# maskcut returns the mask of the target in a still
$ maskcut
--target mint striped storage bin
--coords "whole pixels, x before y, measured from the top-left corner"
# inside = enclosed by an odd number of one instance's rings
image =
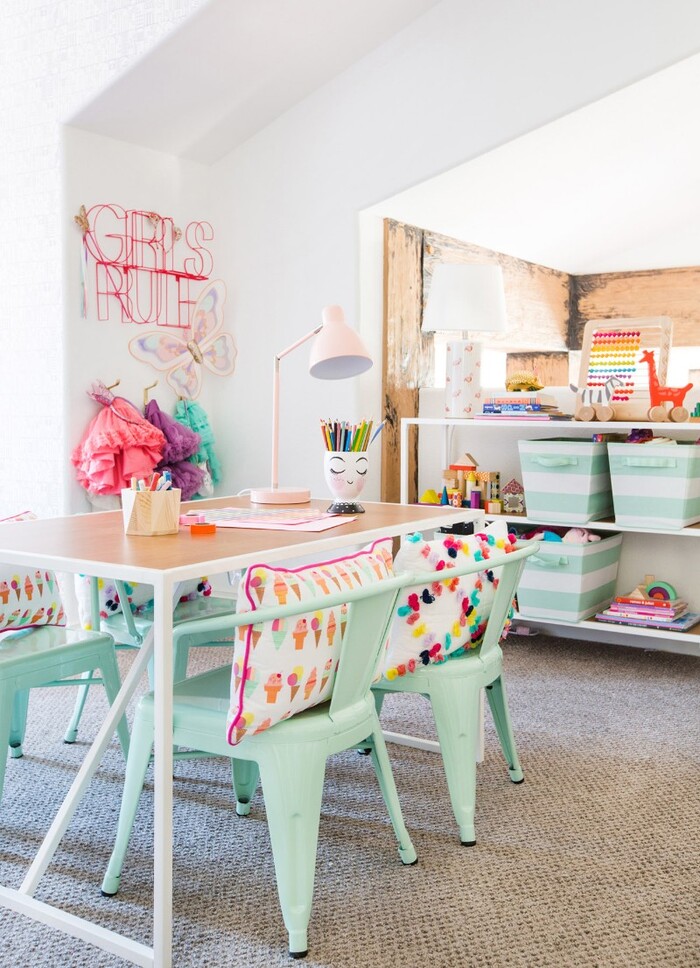
[[[609,605],[614,596],[622,538],[620,533],[583,546],[561,542],[542,542],[537,553],[527,559],[517,591],[518,611],[523,617],[544,618],[571,623],[590,617]]]
[[[641,444],[609,443],[608,448],[615,517],[616,522],[626,526],[655,529],[662,528],[679,529],[700,521],[700,446],[692,442],[679,442],[675,444]]]
[[[518,442],[527,516],[543,523],[582,524],[612,515],[613,507],[606,444],[575,438],[551,438],[538,440],[522,440]]]

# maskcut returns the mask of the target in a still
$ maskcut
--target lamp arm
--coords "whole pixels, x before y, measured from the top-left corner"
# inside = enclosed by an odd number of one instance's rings
[[[311,331],[280,352],[275,355],[273,366],[273,389],[272,412],[272,443],[271,466],[271,490],[277,490],[279,486],[278,475],[279,431],[279,366],[280,360],[319,333],[322,328],[322,324]]]
[[[321,331],[323,325],[320,325],[307,334],[296,341],[288,347],[277,354],[275,358],[278,361],[306,342]]]

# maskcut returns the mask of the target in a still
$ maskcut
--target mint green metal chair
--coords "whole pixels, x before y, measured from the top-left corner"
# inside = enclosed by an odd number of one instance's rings
[[[111,636],[101,633],[85,632],[54,626],[46,626],[13,633],[9,632],[0,637],[0,741],[9,747],[13,759],[21,756],[26,728],[29,690],[38,687],[76,685],[76,680],[67,678],[100,669],[101,678],[92,677],[92,683],[100,682],[104,687],[110,703],[115,699],[121,684]],[[122,718],[118,727],[118,734],[125,756],[129,753],[129,736],[126,721]],[[2,796],[7,758],[0,755],[0,800]]]
[[[210,634],[189,634],[188,623],[207,617],[231,615],[235,612],[236,605],[235,598],[215,597],[211,596],[178,603],[174,611],[173,619],[175,626],[173,641],[174,656],[173,661],[174,682],[186,677],[189,652],[190,648],[201,646],[231,646],[228,642],[212,641]],[[131,608],[123,606],[121,611],[100,620],[100,629],[112,635],[116,649],[135,649],[140,647],[153,623],[153,606],[134,612]],[[89,672],[85,677],[85,684],[79,688],[71,720],[64,736],[64,742],[70,744],[76,741],[78,730],[89,688],[93,681]],[[93,580],[91,591],[93,616],[100,615],[98,584]],[[124,582],[115,580],[120,602],[129,604],[129,596]],[[149,683],[153,686],[153,668],[151,659],[148,666]]]
[[[289,951],[296,958],[307,954],[307,930],[311,910],[317,843],[326,759],[333,754],[363,744],[368,746],[398,842],[401,862],[412,865],[417,857],[403,820],[383,737],[379,726],[370,687],[402,578],[389,578],[354,591],[323,596],[323,609],[349,603],[348,624],[342,640],[339,664],[330,701],[294,715],[263,732],[246,737],[234,748],[227,743],[227,715],[231,699],[231,665],[178,682],[174,689],[173,744],[231,758],[237,813],[247,815],[259,776],[262,782],[282,913],[289,937]],[[153,693],[140,701],[135,717],[116,842],[102,887],[105,896],[118,892],[123,863],[153,744]],[[288,606],[260,609],[253,614],[256,625],[310,612],[309,601]],[[250,611],[225,620],[228,630],[251,623]],[[197,624],[202,632],[221,628],[221,620],[205,620]],[[322,605],[318,599],[312,609]]]
[[[399,854],[403,864],[415,863],[416,854],[405,827],[371,689],[401,587],[444,579],[445,571],[419,576],[404,574],[372,584],[360,590],[324,596],[323,609],[349,602],[349,616],[331,701],[297,714],[259,734],[247,736],[234,748],[226,743],[226,725],[230,696],[231,666],[213,670],[174,685],[173,743],[231,758],[237,813],[242,816],[249,812],[251,799],[261,778],[273,851],[280,902],[293,958],[306,954],[325,763],[327,756],[353,747],[369,751],[399,845]],[[135,717],[116,842],[102,886],[104,895],[115,895],[120,885],[122,868],[153,744],[153,694],[147,695],[138,706]],[[261,609],[225,619],[204,620],[196,625],[197,631],[210,633],[249,624],[253,613],[256,625],[309,612],[309,602],[289,606]],[[496,641],[503,626],[524,555],[531,553],[525,549],[503,556],[504,566],[492,612]],[[483,569],[483,562],[473,562],[450,571],[450,577]],[[494,554],[493,567],[501,562]]]
[[[538,550],[539,545],[534,543],[507,554],[492,554],[488,561],[488,569],[503,568],[482,644],[474,650],[449,658],[443,663],[420,666],[413,672],[390,681],[384,678],[372,686],[379,715],[387,692],[421,694],[430,700],[437,731],[452,808],[459,829],[460,839],[464,846],[472,846],[476,843],[475,827],[476,765],[480,731],[480,690],[484,687],[511,781],[519,785],[524,779],[512,728],[503,673],[503,656],[499,643],[525,559]],[[421,576],[415,586],[420,592],[434,580],[434,574]],[[482,560],[471,571],[484,569]],[[449,569],[450,577],[461,571]]]

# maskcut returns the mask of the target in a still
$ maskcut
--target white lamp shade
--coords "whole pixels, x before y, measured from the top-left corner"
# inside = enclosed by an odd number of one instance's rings
[[[500,266],[483,264],[452,264],[440,263],[435,266],[423,316],[422,331],[464,331],[503,332],[506,328],[506,312],[502,270]]]
[[[309,371],[312,376],[321,379],[342,379],[358,375],[370,368],[373,362],[370,355],[358,333],[345,323],[344,312],[340,306],[326,306],[322,313],[323,324],[313,343],[310,356]]]

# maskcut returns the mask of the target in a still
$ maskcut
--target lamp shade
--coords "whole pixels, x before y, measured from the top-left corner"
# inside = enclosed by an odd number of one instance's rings
[[[502,270],[500,266],[483,264],[452,264],[440,263],[435,266],[423,316],[422,331],[464,331],[501,332],[506,329],[506,312]]]
[[[310,355],[309,372],[314,377],[322,379],[341,379],[358,375],[370,368],[373,361],[358,333],[346,323],[343,310],[339,305],[325,307],[322,312],[323,324],[313,343]]]

